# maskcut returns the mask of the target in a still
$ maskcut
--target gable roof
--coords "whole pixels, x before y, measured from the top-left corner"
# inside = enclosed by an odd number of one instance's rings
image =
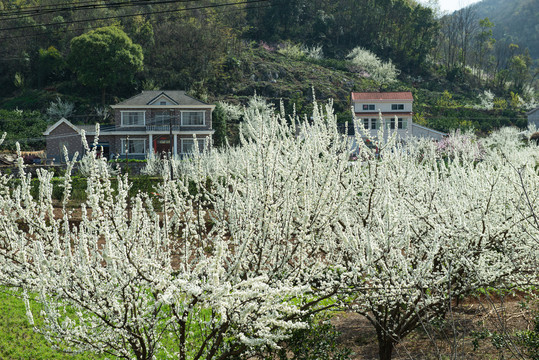
[[[148,102],[148,105],[153,105],[157,100],[165,98],[166,99],[176,105],[179,105],[179,103],[163,92],[162,92],[154,98]]]
[[[413,96],[411,92],[352,92],[351,97],[353,101],[363,100],[374,101],[401,100],[413,101]]]
[[[171,100],[171,102],[175,103],[179,105],[210,105],[185,94],[185,91],[173,90],[151,90],[149,91],[143,91],[139,94],[134,96],[115,105],[116,106],[135,106],[150,105],[161,96],[164,96]]]
[[[62,124],[65,124],[73,129],[76,133],[80,133],[80,129],[74,125],[66,119],[64,118],[62,118],[54,124],[48,127],[46,131],[42,134],[46,136],[47,136],[55,129]]]

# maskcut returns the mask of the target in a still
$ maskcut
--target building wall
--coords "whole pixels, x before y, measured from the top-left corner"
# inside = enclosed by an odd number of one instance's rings
[[[155,115],[163,111],[169,111],[173,118],[173,124],[179,125],[181,118],[181,111],[205,111],[205,126],[192,126],[190,127],[186,126],[182,127],[182,131],[208,130],[212,128],[212,113],[211,108],[206,109],[196,108],[174,108],[172,109],[164,107],[165,108],[149,108],[145,109],[137,108],[131,108],[125,107],[127,108],[117,109],[119,108],[114,109],[115,123],[116,127],[122,127],[121,120],[121,116],[122,112],[129,111],[137,112],[142,111],[145,113],[145,120],[148,125],[155,117]]]
[[[111,159],[117,157],[125,157],[124,149],[122,149],[122,139],[126,139],[128,135],[101,135],[99,139],[100,144],[108,143],[109,147],[108,158]],[[150,142],[149,135],[129,135],[129,140],[138,139],[145,139],[145,153],[141,154],[128,154],[128,158],[142,159],[146,158],[150,150]],[[176,134],[177,138],[177,150],[179,155],[181,153],[182,145],[182,139],[186,139],[193,140],[193,134]],[[152,134],[152,141],[162,139],[168,141],[169,135],[168,133],[160,135]],[[204,134],[195,136],[198,139],[205,139],[206,142],[210,141],[211,135]],[[87,140],[90,147],[93,142],[93,136],[87,136]],[[157,149],[153,148],[154,154]],[[174,140],[174,135],[172,139],[172,145]],[[167,146],[166,152],[169,151]]]
[[[368,101],[354,102],[354,111],[357,113],[378,111],[385,112],[397,112],[410,113],[412,110],[412,102],[408,101],[400,101],[396,100],[394,101],[383,102],[377,101]],[[392,110],[392,104],[404,104],[404,110]],[[374,105],[375,109],[373,110],[363,110],[363,105]]]
[[[439,141],[443,138],[445,134],[443,134],[437,131],[421,126],[414,124],[411,129],[411,134],[416,137],[430,139]]]
[[[51,131],[51,132],[46,139],[46,147],[47,157],[50,161],[53,157],[56,162],[65,162],[63,151],[63,147],[66,146],[70,159],[77,152],[81,155],[83,148],[81,139],[81,135],[71,127],[64,123],[61,123],[58,127]]]
[[[385,117],[384,115],[383,120],[386,134],[395,132],[396,130],[399,137],[404,138],[408,136],[411,131],[413,121],[411,116],[398,116],[396,121],[394,116]],[[362,116],[356,113],[360,126],[365,125],[364,120],[369,119],[367,132],[371,138],[376,138],[381,127],[381,124],[378,116],[371,115],[367,116],[367,115]],[[401,129],[398,128],[398,118],[403,119],[403,128]],[[395,125],[394,129],[390,128],[391,120],[395,120]],[[372,129],[372,123],[376,121],[376,129]]]
[[[539,129],[539,108],[532,113],[528,115],[528,125],[535,125],[536,129]]]

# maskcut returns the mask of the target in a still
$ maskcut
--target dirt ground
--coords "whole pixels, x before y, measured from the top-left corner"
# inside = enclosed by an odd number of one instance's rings
[[[393,354],[393,359],[531,359],[526,354],[526,350],[518,341],[515,335],[518,331],[533,329],[533,303],[536,307],[538,302],[527,302],[524,293],[516,295],[471,297],[460,304],[455,304],[452,313],[448,314],[444,320],[436,323],[430,322],[422,328],[416,330],[395,347]],[[375,330],[366,318],[354,313],[343,313],[335,314],[331,322],[341,334],[340,340],[342,345],[352,350],[354,360],[378,359],[378,351]]]

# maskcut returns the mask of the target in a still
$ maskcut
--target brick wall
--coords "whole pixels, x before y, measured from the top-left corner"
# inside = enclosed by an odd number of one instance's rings
[[[64,162],[63,145],[67,148],[70,158],[77,152],[82,153],[82,143],[80,134],[76,132],[73,128],[64,123],[62,123],[49,134],[46,139],[46,145],[47,159],[55,158],[55,162]]]

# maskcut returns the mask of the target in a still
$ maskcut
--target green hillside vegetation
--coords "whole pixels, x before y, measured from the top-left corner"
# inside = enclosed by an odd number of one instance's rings
[[[531,56],[535,59],[539,59],[539,2],[532,0],[514,0],[510,1],[498,0],[483,0],[477,4],[477,12],[480,18],[488,17],[495,25],[493,29],[494,37],[498,39],[509,37],[516,43],[529,48]]]
[[[243,105],[255,93],[276,103],[282,100],[289,112],[308,113],[314,94],[319,99],[333,98],[341,123],[351,119],[349,97],[351,91],[414,91],[416,122],[444,131],[472,127],[484,134],[501,125],[525,126],[524,112],[535,105],[537,82],[537,68],[524,44],[497,39],[492,21],[481,18],[474,9],[437,20],[434,11],[411,0],[353,2],[349,0],[327,1],[292,0],[285,3],[250,4],[239,0],[232,6],[218,0],[198,1],[195,6],[189,2],[136,1],[125,3],[97,2],[90,7],[83,1],[19,0],[0,2],[1,36],[4,45],[0,49],[0,108],[10,111],[24,111],[25,122],[37,115],[26,112],[37,110],[41,115],[35,123],[32,134],[17,132],[10,140],[39,137],[46,127],[63,116],[76,123],[105,123],[111,120],[106,107],[146,89],[186,89],[192,95],[208,102],[225,101]],[[479,97],[487,89],[495,95],[490,104],[480,105]],[[0,131],[14,131],[5,120],[0,123]],[[25,148],[40,148],[44,142],[26,143]],[[97,40],[97,35],[110,39],[107,46]],[[227,128],[231,137],[235,132],[235,123]]]

